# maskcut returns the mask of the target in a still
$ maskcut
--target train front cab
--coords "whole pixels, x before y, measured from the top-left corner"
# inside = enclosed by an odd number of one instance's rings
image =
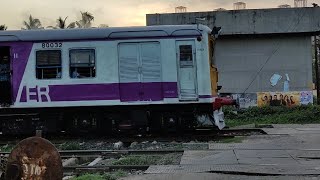
[[[236,105],[236,101],[229,98],[224,98],[218,97],[218,91],[222,88],[218,86],[219,77],[218,74],[218,70],[216,66],[216,63],[214,53],[215,48],[214,50],[216,40],[215,40],[213,36],[209,36],[209,54],[210,74],[211,83],[212,97],[216,97],[213,104],[213,115],[214,123],[220,130],[224,128],[226,125],[225,126],[224,114],[221,107],[231,105]]]

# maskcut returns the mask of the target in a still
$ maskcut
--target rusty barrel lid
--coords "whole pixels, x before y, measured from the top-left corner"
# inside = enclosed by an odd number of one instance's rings
[[[5,174],[6,180],[61,180],[63,177],[63,170],[61,158],[59,153],[53,144],[47,140],[39,137],[33,137],[20,141],[18,145],[14,148],[9,156]]]

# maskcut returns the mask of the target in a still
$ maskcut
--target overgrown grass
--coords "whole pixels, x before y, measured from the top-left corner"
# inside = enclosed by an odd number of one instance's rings
[[[125,156],[117,160],[112,163],[114,165],[170,165],[175,164],[175,163],[180,161],[181,156],[180,154],[172,153],[174,154],[158,155],[133,155]]]
[[[219,143],[242,143],[242,141],[246,138],[242,137],[236,137],[232,138],[228,138],[220,140]]]
[[[63,150],[81,150],[81,146],[80,146],[79,142],[67,142],[65,143],[64,143],[58,146],[58,149]]]
[[[96,174],[87,174],[74,178],[70,179],[73,180],[116,180],[122,177],[124,177],[128,175],[129,174],[124,171],[120,170],[117,171],[108,173],[102,174],[104,175]]]
[[[15,146],[16,145],[8,144],[0,147],[0,152],[11,152]]]
[[[72,180],[105,180],[104,176],[103,175],[95,174],[87,174],[74,178],[70,179]]]
[[[253,107],[248,109],[242,110],[237,110],[237,113],[235,113],[236,110],[228,107],[224,109],[226,122],[227,126],[232,127],[241,125],[252,124],[309,124],[320,123],[320,106],[314,106],[310,105],[308,106],[301,106],[289,108],[287,107],[263,107],[261,108],[257,107]]]

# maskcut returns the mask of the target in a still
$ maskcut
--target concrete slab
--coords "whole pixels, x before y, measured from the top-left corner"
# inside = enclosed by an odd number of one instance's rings
[[[301,131],[308,131],[303,133],[320,133],[320,128],[312,127],[313,128],[310,127],[308,128],[295,128],[296,130]]]
[[[320,179],[320,176],[315,176],[311,177],[307,176],[262,176],[264,177],[259,176],[255,176],[235,175],[220,174],[212,173],[200,173],[202,174],[196,173],[189,173],[187,174],[150,174],[134,176],[127,177],[125,178],[121,178],[121,180],[196,180],[194,179],[203,180],[254,180],[316,180]]]
[[[214,150],[287,150],[291,149],[291,148],[280,146],[282,145],[268,144],[264,144],[246,143],[234,143],[228,144],[217,143],[213,144],[209,144],[209,149]]]
[[[271,125],[275,128],[320,128],[320,124],[273,124]]]
[[[299,158],[312,159],[320,159],[320,150],[287,150],[286,152],[291,156],[295,158]]]
[[[320,165],[316,166],[302,165],[169,165],[167,166],[150,166],[147,171],[144,172],[147,174],[162,174],[185,173],[204,173],[208,172],[217,173],[225,173],[244,174],[267,175],[320,175]]]
[[[282,165],[295,165],[293,164],[299,165],[299,164],[295,159],[289,158],[239,158],[238,160],[239,164],[254,165],[275,165],[273,166]]]
[[[248,137],[241,143],[232,143],[228,144],[220,143],[210,143],[208,151],[185,151],[180,165],[172,166],[151,166],[145,173],[153,175],[139,176],[139,179],[147,178],[154,179],[158,178],[170,179],[217,179],[221,178],[230,179],[258,179],[261,177],[253,176],[239,176],[239,174],[261,175],[266,176],[264,179],[320,179],[318,176],[312,177],[304,177],[312,175],[320,175],[320,125],[292,125],[292,127],[287,127],[279,125],[279,127],[265,130],[275,134],[270,135],[256,135]],[[215,174],[208,174],[208,172],[215,173],[221,173],[234,174],[227,176],[222,176]],[[287,177],[281,175],[295,175],[295,177]],[[270,178],[265,175],[275,175]],[[184,174],[181,178],[179,174]],[[162,175],[157,176],[158,173]],[[194,173],[200,173],[195,175]]]
[[[237,158],[232,150],[228,150],[230,151],[185,151],[182,157],[180,164],[186,165],[187,164],[203,164],[207,165],[222,164],[226,165],[227,164],[238,164]]]
[[[288,152],[284,150],[234,150],[235,154],[236,154],[237,158],[241,159],[242,158],[291,158],[290,154],[288,154]]]
[[[319,149],[320,151],[320,145],[319,141],[320,137],[320,134],[302,134],[296,133],[298,134],[284,135],[272,135],[252,136],[248,137],[241,143],[231,143],[227,144],[219,143],[210,143],[209,145],[209,149],[214,150],[221,150],[225,149],[226,150],[239,149],[266,150],[292,150],[315,149]]]
[[[320,159],[309,159],[299,158],[295,160],[297,161],[297,162],[302,165],[309,165],[318,166],[320,163]]]
[[[299,133],[298,130],[297,130],[293,128],[263,128],[262,130],[266,132],[267,134],[272,135],[280,135],[285,134],[283,135],[290,134],[297,134]]]

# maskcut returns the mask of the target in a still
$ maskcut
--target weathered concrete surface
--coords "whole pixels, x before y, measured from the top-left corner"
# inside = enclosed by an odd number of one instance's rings
[[[166,25],[189,24],[195,23],[195,18],[206,18],[206,20],[199,22],[210,27],[218,26],[222,27],[220,36],[216,43],[215,56],[216,63],[219,73],[219,86],[223,86],[219,93],[246,93],[283,91],[283,82],[287,73],[290,78],[290,91],[312,91],[312,59],[311,32],[320,31],[320,8],[295,8],[281,9],[277,8],[275,9],[261,9],[233,11],[192,12],[188,13],[154,14],[146,15],[147,25]],[[270,78],[276,73],[284,77],[274,88],[270,83]]]
[[[128,177],[126,178],[122,178],[122,180],[271,180],[269,179],[276,180],[318,180],[319,178],[320,177],[312,176],[277,176],[279,177],[271,176],[262,176],[264,177],[258,176],[254,176],[234,175],[227,175],[211,173],[200,173],[202,174],[196,173],[183,173],[181,174],[155,174],[139,176]]]
[[[274,125],[271,135],[264,135],[250,136],[241,143],[222,144],[218,143],[210,144],[210,150],[204,151],[185,151],[181,161],[180,165],[164,166],[151,166],[145,173],[149,175],[131,177],[126,179],[167,179],[165,180],[177,179],[253,179],[320,179],[320,138],[319,129],[320,125]],[[242,176],[238,174],[249,175],[251,176]],[[214,174],[216,173],[227,173],[225,174]],[[264,175],[262,177],[253,175]],[[272,129],[263,129],[267,131]],[[208,174],[209,171],[213,174]]]
[[[197,164],[201,165],[206,164],[206,165],[223,164],[225,165],[230,164],[238,164],[238,161],[236,156],[233,150],[228,150],[230,151],[185,151],[183,155],[180,163],[181,165],[192,164]]]
[[[222,87],[220,93],[267,92],[283,91],[284,87],[285,74],[288,74],[290,79],[290,90],[299,91],[312,90],[312,53],[311,38],[307,36],[286,36],[284,35],[280,37],[243,37],[222,38],[217,40],[215,53],[216,63],[219,73],[219,83]],[[271,87],[270,79],[274,74],[278,74],[282,76],[282,78],[277,85]],[[258,72],[262,67],[262,71],[258,74]]]
[[[222,11],[200,12],[180,13],[158,14],[147,14],[146,17],[148,26],[155,25],[189,24],[196,23],[196,18],[205,18],[206,20],[200,23],[205,24],[211,28],[215,26],[222,27],[221,35],[257,34],[291,33],[302,33],[319,31],[320,27],[320,8],[292,8],[282,9],[276,8],[274,9],[252,9],[244,10]]]
[[[178,165],[156,166],[150,166],[149,169],[144,173],[149,174],[165,174],[180,173],[178,174],[185,173],[205,173],[209,172],[218,173],[244,174],[265,175],[320,175],[320,165],[315,166],[311,165],[276,165],[270,164],[272,165]]]

